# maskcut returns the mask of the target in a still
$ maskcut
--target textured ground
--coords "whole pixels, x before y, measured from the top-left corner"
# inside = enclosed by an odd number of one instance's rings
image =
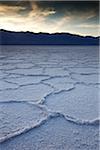
[[[81,46],[58,46],[60,47],[54,46],[11,46],[2,46],[0,49],[0,144],[0,150],[57,150],[99,150],[99,116],[98,112],[99,108],[99,89],[100,85],[99,74],[99,52],[98,47]]]

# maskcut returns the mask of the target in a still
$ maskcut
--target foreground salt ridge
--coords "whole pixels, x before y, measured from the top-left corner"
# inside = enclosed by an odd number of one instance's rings
[[[20,128],[20,127],[16,130],[14,132],[10,131],[12,132],[5,135],[0,138],[0,143],[2,143],[8,140],[13,138],[14,137],[21,135],[35,128],[37,128],[44,124],[49,120],[52,118],[60,117],[65,119],[67,121],[71,123],[71,124],[75,124],[81,126],[79,125],[92,126],[99,126],[100,121],[99,119],[91,120],[92,121],[86,120],[80,120],[76,118],[70,117],[72,116],[64,115],[63,113],[57,112],[52,112],[51,110],[47,110],[49,109],[45,106],[33,103],[29,102],[31,103],[26,102],[26,104],[30,105],[31,104],[33,106],[35,106],[40,109],[44,111],[44,117],[43,117],[35,122],[36,123],[32,122],[31,123],[29,126],[27,125],[23,127]],[[1,104],[11,103],[12,105],[13,103],[18,104],[23,103],[21,104],[25,104],[25,102],[5,102]],[[8,113],[7,115],[9,115]],[[43,115],[43,112],[42,113]]]
[[[0,82],[3,82],[6,86],[4,87],[1,83],[0,90],[0,105],[5,105],[10,103],[21,104],[23,103],[27,105],[29,104],[39,106],[44,108],[47,114],[44,118],[40,116],[39,122],[36,122],[36,124],[28,126],[28,125],[24,126],[23,129],[18,130],[18,131],[1,138],[1,142],[5,141],[11,137],[19,135],[36,127],[40,126],[48,121],[51,117],[56,118],[57,116],[62,117],[66,120],[70,122],[75,124],[80,125],[98,126],[99,124],[98,114],[94,114],[94,118],[86,118],[89,117],[83,118],[81,113],[79,117],[78,115],[77,117],[78,111],[76,111],[76,116],[73,116],[72,110],[70,115],[65,112],[65,110],[61,111],[59,107],[53,110],[51,106],[51,99],[52,95],[61,95],[65,96],[65,93],[71,93],[71,96],[79,85],[81,87],[85,85],[87,89],[91,88],[95,89],[95,93],[97,93],[99,84],[98,79],[98,65],[97,60],[98,56],[95,55],[93,48],[90,57],[88,53],[89,51],[84,47],[80,50],[77,46],[76,51],[78,50],[80,53],[73,52],[75,51],[73,48],[72,52],[74,55],[70,54],[70,49],[68,50],[64,48],[61,54],[60,48],[53,48],[52,53],[50,48],[46,53],[46,48],[40,52],[41,48],[36,47],[36,50],[29,48],[23,56],[23,53],[26,48],[22,48],[22,52],[17,49],[16,55],[14,55],[13,46],[11,51],[7,57],[2,55],[0,61],[2,65],[0,67]],[[98,112],[98,107],[95,108],[88,106],[93,109],[94,112],[97,109]],[[5,55],[6,53],[7,47],[4,47]],[[33,89],[37,91],[33,94]],[[30,55],[30,53],[34,53],[34,55]],[[93,100],[97,100],[98,96]],[[30,98],[30,91],[32,96]],[[39,93],[42,96],[38,96]],[[47,101],[49,103],[47,106]],[[47,99],[50,97],[50,100]],[[77,60],[77,56],[79,57]],[[44,88],[44,92],[42,91]],[[90,99],[89,94],[88,97]],[[83,52],[84,49],[84,54]],[[94,104],[95,105],[96,101]],[[2,126],[1,129],[2,131]]]
[[[20,125],[18,129],[13,132],[12,134],[12,131],[10,131],[11,133],[8,133],[7,135],[7,133],[0,138],[0,143],[2,143],[9,139],[13,137],[15,137],[28,131],[34,128],[38,127],[44,123],[48,118],[48,115],[46,111],[43,115],[43,118],[40,118],[36,119],[36,122],[33,118],[33,122],[32,120],[30,125],[27,125],[20,128]],[[46,110],[43,110],[44,108],[39,106],[38,104],[38,106],[34,104],[32,104],[32,106],[34,109],[33,105],[34,106],[40,109],[44,111]],[[7,102],[7,103],[11,103],[11,104],[15,103],[16,104],[20,104],[20,102]],[[26,103],[26,104],[30,105],[30,103]],[[24,102],[21,102],[23,104],[24,103],[25,104]],[[4,104],[3,102],[2,104]],[[41,113],[43,113],[42,111]],[[9,115],[8,113],[7,115]],[[6,120],[5,121],[6,123]]]
[[[88,126],[78,125],[71,123],[66,120],[61,116],[58,116],[54,117],[56,118],[52,117],[49,119],[47,121],[37,128],[35,128],[26,133],[16,137],[1,144],[1,150],[6,150],[6,148],[15,150],[22,149],[26,150],[30,148],[31,149],[37,150],[39,149],[43,150],[45,147],[45,150],[51,149],[55,150],[57,149],[61,150],[63,149],[65,150],[71,148],[71,150],[78,149],[76,150],[83,149],[92,149],[90,150],[98,149],[98,130],[96,126]],[[84,129],[84,133],[83,131]]]

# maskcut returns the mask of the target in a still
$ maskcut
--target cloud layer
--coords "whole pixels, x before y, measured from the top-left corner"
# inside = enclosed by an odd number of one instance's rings
[[[98,31],[99,25],[98,26],[99,16],[99,6],[97,0],[96,2],[92,1],[91,2],[87,1],[82,2],[78,1],[58,1],[60,2],[52,1],[4,1],[0,1],[0,28],[16,31],[23,31],[42,32],[47,32],[51,33],[58,32],[68,32],[76,34],[87,35],[92,35],[96,36],[98,35]]]

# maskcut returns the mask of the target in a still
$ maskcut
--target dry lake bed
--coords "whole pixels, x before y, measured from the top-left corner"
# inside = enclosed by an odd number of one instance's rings
[[[0,150],[99,150],[99,92],[100,88],[99,71],[99,50],[97,46],[1,46],[0,49]]]

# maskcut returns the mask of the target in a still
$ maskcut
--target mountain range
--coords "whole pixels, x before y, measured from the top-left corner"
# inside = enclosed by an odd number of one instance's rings
[[[18,32],[8,31],[1,29],[0,32],[0,45],[99,45],[99,37],[86,36],[82,36],[68,33],[55,33],[51,34],[47,33],[39,33],[27,32],[29,31],[25,32]]]

